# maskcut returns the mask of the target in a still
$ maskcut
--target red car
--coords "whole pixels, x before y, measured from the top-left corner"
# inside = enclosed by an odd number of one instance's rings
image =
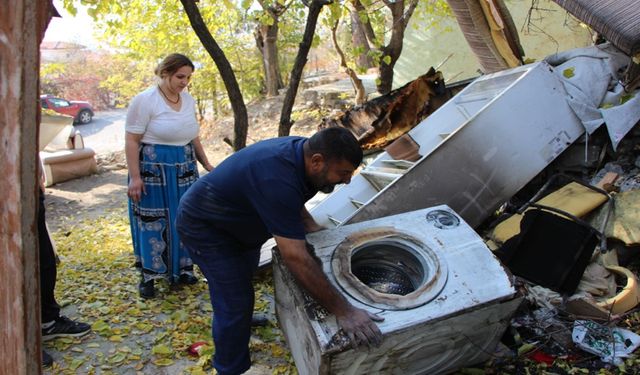
[[[72,116],[75,123],[86,124],[92,121],[94,113],[90,103],[83,101],[70,101],[48,95],[41,95],[40,100],[42,108],[50,109],[60,113]]]

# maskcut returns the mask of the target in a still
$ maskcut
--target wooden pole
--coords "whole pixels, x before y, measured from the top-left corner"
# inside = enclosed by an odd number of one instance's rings
[[[0,374],[41,374],[39,283],[36,221],[37,165],[38,105],[39,45],[50,16],[51,0],[14,0],[4,2],[0,17],[0,105],[0,165],[2,169],[0,184],[0,272],[2,279],[0,290],[0,367]]]

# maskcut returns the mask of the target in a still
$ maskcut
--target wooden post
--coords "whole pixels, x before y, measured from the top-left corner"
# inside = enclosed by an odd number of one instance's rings
[[[41,374],[39,284],[38,259],[36,231],[37,153],[39,78],[39,45],[50,16],[51,0],[13,0],[3,2],[0,18],[0,105],[0,164],[2,171],[0,182],[0,272],[2,279],[0,290],[0,374]]]

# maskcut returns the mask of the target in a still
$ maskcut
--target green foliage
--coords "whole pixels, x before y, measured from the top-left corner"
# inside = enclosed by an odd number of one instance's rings
[[[357,11],[357,16],[361,23],[370,25],[373,31],[373,39],[368,40],[370,49],[366,53],[376,65],[384,64],[393,65],[393,57],[382,52],[391,35],[392,19],[390,8],[378,0],[360,0],[360,4],[365,8]],[[364,73],[367,67],[357,66],[357,58],[366,51],[362,46],[353,46],[351,31],[352,29],[350,11],[356,8],[352,0],[344,0],[342,1],[334,1],[328,8],[330,12],[324,12],[324,18],[322,24],[323,28],[331,28],[337,21],[341,22],[337,33],[337,40],[347,60],[347,65],[359,73]],[[441,20],[445,17],[452,17],[451,11],[446,0],[420,0],[417,7],[412,16],[411,27],[434,27],[439,26]],[[405,0],[405,10],[408,9],[409,1]]]
[[[453,14],[446,0],[421,0],[412,17],[414,24],[419,24],[423,27],[440,27],[440,23],[442,19],[451,18]]]
[[[134,95],[148,84],[137,77],[144,77],[136,63],[118,54],[92,52],[82,49],[71,53],[64,64],[56,62],[43,64],[40,71],[41,93],[51,94],[70,99],[88,100],[98,110],[126,104]]]
[[[136,70],[136,75],[125,76],[128,70],[116,70],[104,85],[112,89],[119,86],[123,87],[123,97],[130,97],[130,88],[139,87],[152,81],[154,68],[161,59],[168,54],[175,52],[183,53],[192,59],[196,65],[196,70],[190,87],[191,93],[199,102],[209,103],[202,108],[216,108],[229,109],[228,100],[223,100],[217,93],[227,95],[216,66],[193,30],[179,0],[64,0],[65,9],[71,10],[76,4],[88,6],[95,20],[96,26],[101,32],[101,39],[122,54],[127,59],[138,66],[144,66],[147,70]],[[200,0],[198,6],[202,17],[216,41],[224,51],[236,73],[240,87],[246,99],[250,100],[260,95],[262,71],[252,35],[243,24],[242,11],[235,1]]]
[[[55,76],[64,73],[65,69],[65,64],[57,62],[51,62],[49,63],[45,63],[41,65],[40,70],[41,77],[44,76]]]
[[[113,61],[109,65],[109,72],[100,83],[100,87],[104,88],[114,95],[115,106],[119,107],[127,105],[135,95],[153,83],[153,80],[149,73],[151,67],[147,64],[139,63],[125,55],[117,54],[112,56]]]

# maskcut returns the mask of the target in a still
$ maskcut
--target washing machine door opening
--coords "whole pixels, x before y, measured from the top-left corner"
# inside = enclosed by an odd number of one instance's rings
[[[351,269],[354,276],[367,286],[381,293],[399,295],[403,296],[415,291],[424,283],[426,273],[429,273],[428,264],[420,258],[416,251],[402,243],[397,241],[384,240],[365,244],[353,251],[351,258]]]
[[[424,243],[413,236],[390,227],[380,227],[357,232],[349,236],[335,248],[332,258],[332,272],[339,286],[349,295],[360,302],[373,307],[390,310],[399,310],[415,308],[428,302],[437,296],[444,287],[447,277],[446,263]]]

